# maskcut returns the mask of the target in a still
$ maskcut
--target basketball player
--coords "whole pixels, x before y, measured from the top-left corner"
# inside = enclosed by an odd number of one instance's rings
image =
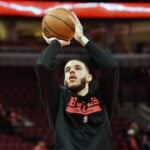
[[[74,39],[80,43],[86,49],[89,56],[92,60],[103,72],[103,76],[98,89],[94,92],[90,92],[89,88],[89,84],[92,80],[92,76],[90,73],[89,69],[85,63],[77,59],[71,60],[67,62],[64,68],[64,84],[65,88],[60,87],[55,75],[56,56],[62,46],[68,45],[71,43],[65,41],[54,38],[46,38],[43,33],[43,37],[49,45],[43,52],[37,61],[36,67],[36,71],[40,88],[42,99],[47,112],[49,121],[54,132],[55,138],[56,139],[55,148],[57,150],[113,150],[113,146],[110,122],[110,117],[115,97],[117,93],[118,81],[118,71],[116,63],[108,52],[104,51],[87,38],[83,33],[83,28],[77,16],[73,13],[74,17],[71,18],[75,25],[75,32]]]

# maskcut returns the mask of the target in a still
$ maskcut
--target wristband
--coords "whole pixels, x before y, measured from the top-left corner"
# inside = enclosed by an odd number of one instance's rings
[[[83,46],[85,46],[89,41],[89,40],[86,36],[82,36],[80,40],[80,44]]]

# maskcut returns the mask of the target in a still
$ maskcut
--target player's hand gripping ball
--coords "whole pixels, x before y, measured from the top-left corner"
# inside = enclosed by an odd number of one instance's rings
[[[43,17],[42,24],[42,31],[47,38],[54,37],[59,38],[57,39],[68,41],[72,40],[72,39],[74,36],[75,30],[75,26],[73,22],[70,18],[70,15],[72,15],[71,11],[63,8],[54,8],[47,12],[47,14]]]

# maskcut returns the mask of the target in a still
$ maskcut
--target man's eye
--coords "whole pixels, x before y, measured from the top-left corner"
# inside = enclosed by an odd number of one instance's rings
[[[65,72],[68,72],[69,70],[69,68],[65,69]]]
[[[76,67],[76,70],[81,70],[83,68],[79,67]]]

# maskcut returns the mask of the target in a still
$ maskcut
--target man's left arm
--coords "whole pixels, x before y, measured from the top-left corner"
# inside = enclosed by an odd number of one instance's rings
[[[72,12],[72,14],[70,17],[70,18],[75,25],[75,32],[74,39],[87,49],[90,56],[103,71],[104,73],[102,82],[98,85],[100,85],[99,91],[103,97],[109,116],[110,117],[111,115],[113,106],[115,102],[114,102],[116,98],[118,87],[118,68],[116,63],[110,54],[96,45],[87,38],[83,33],[83,27],[81,23],[76,14]]]
[[[89,55],[91,58],[98,66],[101,70],[103,75],[102,74],[102,79],[99,80],[99,87],[97,92],[100,93],[104,101],[104,103],[106,107],[109,117],[110,118],[111,118],[113,111],[114,106],[116,102],[117,95],[118,89],[118,85],[119,73],[118,66],[116,62],[108,51],[104,50],[99,46],[90,41],[88,41],[85,46],[85,47],[88,51]]]

